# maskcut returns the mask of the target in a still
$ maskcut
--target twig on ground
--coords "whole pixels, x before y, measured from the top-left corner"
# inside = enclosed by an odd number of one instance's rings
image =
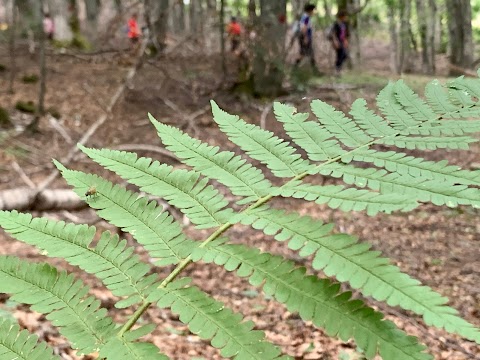
[[[273,103],[270,103],[264,107],[261,113],[260,122],[260,126],[262,129],[266,129],[266,121],[267,117],[271,110],[273,106]]]
[[[72,144],[73,142],[72,138],[70,136],[67,132],[65,128],[52,116],[49,116],[49,122],[52,127],[63,137],[68,144]]]
[[[12,161],[11,166],[12,164],[12,167],[17,173],[20,177],[21,180],[31,189],[35,189],[36,187],[35,183],[33,183],[33,182],[26,174],[16,161]]]

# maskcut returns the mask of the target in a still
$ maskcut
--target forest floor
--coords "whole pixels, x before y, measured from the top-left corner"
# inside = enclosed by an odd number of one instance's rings
[[[381,215],[372,218],[363,213],[345,213],[298,201],[275,200],[276,206],[334,223],[336,230],[357,235],[361,240],[368,241],[407,273],[446,296],[465,319],[480,327],[480,231],[479,212],[466,207],[455,209],[425,205],[407,214]],[[213,99],[228,112],[240,115],[246,120],[258,124],[262,113],[266,114],[265,127],[283,136],[282,127],[274,120],[269,101],[248,98],[228,91],[233,82],[221,80],[219,59],[213,56],[183,55],[177,52],[154,61],[145,61],[113,112],[113,116],[89,139],[88,146],[112,148],[127,144],[162,146],[147,118],[148,111],[160,121],[184,128],[188,133],[212,144],[235,150],[210,119],[209,100]],[[127,54],[107,53],[94,56],[58,54],[48,56],[48,78],[46,108],[54,107],[61,116],[59,122],[73,140],[69,145],[45,117],[41,120],[38,134],[33,135],[23,132],[3,138],[0,145],[0,190],[26,186],[11,166],[15,160],[34,183],[40,184],[52,171],[51,158],[61,159],[100,116],[125,75],[131,60]],[[298,359],[361,359],[352,342],[345,343],[330,338],[322,331],[315,328],[250,286],[247,281],[212,265],[194,264],[184,272],[201,288],[257,324],[257,328],[265,331],[268,339],[281,347],[284,352]],[[355,98],[364,97],[371,106],[379,90],[391,79],[388,64],[388,47],[377,44],[365,53],[363,70],[347,71],[340,80],[327,75],[311,81],[305,92],[292,93],[281,99],[294,104],[301,111],[307,111],[311,99],[321,99],[346,112]],[[149,338],[173,359],[222,359],[218,352],[197,336],[191,334],[170,311],[151,308],[143,319],[159,325]],[[408,333],[419,337],[437,359],[480,359],[480,349],[473,343],[426,326],[421,319],[397,308],[389,308],[367,298],[368,304],[375,306]],[[13,96],[6,93],[8,70],[0,73],[0,105],[8,109],[15,124],[27,124],[32,116],[15,110],[16,101],[36,101],[38,85],[21,83],[22,75],[39,74],[35,62],[24,49],[20,49],[17,61],[19,70]],[[0,317],[12,312],[21,325],[52,344],[65,359],[80,359],[68,347],[66,342],[44,317],[4,296],[0,304]],[[235,227],[227,233],[233,242],[249,244],[297,260],[284,244],[247,227]],[[60,260],[48,260],[59,267],[73,272],[91,286],[92,292],[119,322],[131,314],[130,310],[117,311],[113,306],[115,299],[97,280]],[[480,147],[475,145],[465,152],[443,151],[422,154],[427,158],[437,160],[444,158],[466,169],[479,168]],[[0,231],[0,254],[13,254],[34,261],[44,261],[45,257],[33,248],[16,241]],[[119,183],[119,179],[78,155],[68,167],[99,174]],[[95,219],[94,213],[86,209],[76,213],[52,212],[34,213],[56,219],[90,221]],[[404,80],[418,91],[431,78],[409,74]],[[171,158],[152,152],[141,150],[139,154],[176,166],[181,165]],[[185,231],[200,240],[207,232],[195,232],[186,224]],[[0,48],[0,63],[8,64],[7,50]],[[63,179],[57,179],[50,188],[68,188]],[[166,276],[171,267],[158,269],[160,278]],[[322,57],[321,66],[329,73],[329,61]],[[97,228],[117,231],[101,221]],[[145,251],[138,249],[142,257],[147,259]],[[229,67],[234,68],[234,60],[230,58]],[[309,260],[302,263],[309,269]]]

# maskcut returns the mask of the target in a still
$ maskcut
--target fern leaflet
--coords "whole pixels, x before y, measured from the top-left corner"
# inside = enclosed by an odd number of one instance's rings
[[[137,158],[137,154],[120,151],[88,149],[84,147],[80,147],[90,158],[108,169],[113,171],[133,184],[137,185],[144,191],[156,196],[162,197],[173,206],[178,208],[199,228],[208,228],[215,227],[227,222],[233,212],[230,208],[225,209],[228,203],[220,193],[209,184],[207,178],[200,179],[200,173],[181,169],[173,170],[172,166],[161,164],[148,158]]]
[[[151,268],[142,262],[137,255],[133,255],[133,248],[126,246],[126,240],[120,241],[117,235],[113,235],[108,232],[103,232],[96,247],[90,247],[96,233],[96,228],[85,225],[66,224],[62,221],[58,222],[40,218],[34,218],[29,214],[1,211],[0,216],[0,225],[15,238],[28,244],[33,245],[42,250],[45,256],[62,258],[71,264],[79,267],[88,273],[96,275],[115,296],[129,296],[115,305],[119,307],[126,307],[145,300],[145,291],[156,279],[155,275],[145,276]]]
[[[333,226],[309,217],[264,207],[248,211],[248,215],[241,219],[241,223],[263,231],[279,241],[288,241],[289,248],[299,251],[300,256],[306,257],[314,254],[312,267],[317,270],[323,270],[327,276],[335,276],[340,282],[348,281],[353,288],[360,289],[365,296],[371,296],[377,300],[386,302],[391,306],[400,306],[423,316],[427,324],[446,329],[451,332],[455,332],[473,341],[480,342],[480,331],[458,316],[458,312],[450,307],[446,306],[447,299],[425,286],[421,286],[418,281],[401,272],[399,268],[390,264],[388,259],[380,257],[380,252],[370,250],[371,245],[364,243],[359,243],[357,238],[346,234],[329,234]]]
[[[260,169],[256,168],[245,161],[245,160],[231,152],[223,151],[219,152],[219,148],[211,146],[189,136],[176,128],[162,124],[149,115],[164,145],[185,163],[190,166],[203,175],[216,180],[228,187],[234,195],[245,197],[237,203],[244,204],[255,201],[262,197],[267,195],[272,185],[263,175]]]
[[[0,360],[10,360],[14,359],[25,360],[61,360],[59,356],[53,354],[53,349],[48,346],[45,342],[37,343],[38,337],[29,333],[27,330],[20,330],[19,325],[5,319],[0,319]]]
[[[90,207],[96,209],[99,216],[132,235],[149,253],[152,258],[158,258],[156,264],[160,266],[175,264],[187,257],[195,245],[194,241],[186,238],[179,224],[153,200],[149,202],[146,198],[111,183],[97,176],[67,169],[56,163],[66,181],[73,187],[79,196],[83,196],[90,186],[95,186],[96,190],[95,198],[87,200]]]
[[[296,153],[295,149],[286,142],[276,136],[272,133],[254,125],[246,123],[237,116],[229,114],[220,109],[216,103],[212,101],[212,108],[214,119],[217,123],[222,131],[228,136],[230,140],[244,150],[250,157],[259,161],[267,166],[273,173],[276,177],[293,177],[301,174],[307,171],[312,167],[309,162],[301,158],[300,154]]]
[[[203,339],[211,339],[211,344],[220,350],[222,357],[232,357],[238,360],[286,360],[291,358],[281,356],[278,348],[264,340],[264,332],[253,330],[254,322],[242,322],[242,315],[234,313],[223,304],[211,298],[196,287],[186,285],[191,281],[187,277],[170,283],[167,287],[158,289],[150,295],[149,300],[156,303],[161,308],[170,307],[174,313],[179,314],[181,321],[189,326],[190,331],[196,334]]]
[[[423,352],[424,347],[418,344],[414,338],[408,336],[396,328],[394,324],[388,321],[382,320],[382,315],[365,306],[361,300],[350,300],[351,293],[339,293],[339,286],[325,279],[321,280],[314,276],[306,276],[303,268],[295,268],[293,263],[282,258],[240,245],[223,245],[224,238],[203,248],[195,250],[193,257],[195,261],[201,260],[225,266],[225,270],[232,271],[237,270],[237,274],[242,277],[249,277],[250,283],[255,286],[261,286],[264,282],[263,291],[267,294],[273,296],[281,303],[285,304],[288,310],[292,312],[298,312],[304,321],[312,321],[317,327],[324,327],[330,336],[338,336],[345,341],[353,337],[368,358],[372,358],[379,352],[383,358],[400,360],[407,359],[432,359],[429,355]]]

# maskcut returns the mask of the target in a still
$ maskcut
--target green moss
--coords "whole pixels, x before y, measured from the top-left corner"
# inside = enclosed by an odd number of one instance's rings
[[[0,127],[4,127],[3,128],[12,126],[12,121],[11,123],[10,117],[8,112],[5,108],[1,107],[0,108]]]
[[[26,102],[22,101],[18,101],[15,106],[16,109],[23,112],[28,113],[35,113],[36,109],[36,106],[33,101],[28,101]]]
[[[47,109],[47,112],[53,117],[57,119],[60,119],[61,117],[61,115],[57,108],[56,108],[52,106]]]
[[[26,74],[21,78],[22,82],[28,84],[32,84],[37,83],[39,79],[38,75],[34,74]]]

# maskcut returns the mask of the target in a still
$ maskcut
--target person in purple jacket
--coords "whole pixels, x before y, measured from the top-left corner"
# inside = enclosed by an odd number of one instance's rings
[[[298,37],[299,44],[300,50],[299,55],[295,63],[296,66],[301,62],[304,57],[309,57],[313,69],[317,70],[315,61],[314,57],[313,46],[313,31],[312,22],[311,18],[315,11],[316,6],[312,4],[306,4],[304,7],[304,12],[300,20],[300,27]]]
[[[349,36],[348,13],[344,10],[340,10],[337,15],[337,21],[334,23],[331,31],[330,38],[332,45],[336,52],[336,60],[335,65],[336,75],[340,75],[341,70],[343,64],[348,57]]]

